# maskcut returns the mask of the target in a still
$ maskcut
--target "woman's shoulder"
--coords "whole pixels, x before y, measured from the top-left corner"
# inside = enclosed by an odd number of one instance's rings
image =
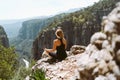
[[[60,39],[54,39],[54,42],[60,41]],[[66,39],[64,38],[61,40],[66,41]]]
[[[52,40],[55,42],[56,42],[59,40],[57,39]]]

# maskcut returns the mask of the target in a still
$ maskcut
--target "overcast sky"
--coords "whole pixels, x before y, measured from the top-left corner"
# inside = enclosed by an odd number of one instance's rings
[[[66,11],[70,9],[85,7],[89,5],[91,5],[95,2],[97,2],[100,0],[0,0],[0,20],[13,19],[17,19],[28,18],[38,16],[44,16],[53,15],[57,13],[62,11]]]

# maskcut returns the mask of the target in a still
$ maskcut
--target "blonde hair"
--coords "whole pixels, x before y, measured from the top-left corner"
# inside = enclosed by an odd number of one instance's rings
[[[64,34],[62,29],[57,29],[55,33],[58,39],[59,38],[64,38]]]

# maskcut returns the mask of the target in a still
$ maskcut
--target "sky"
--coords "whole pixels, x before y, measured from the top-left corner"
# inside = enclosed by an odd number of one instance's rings
[[[70,9],[85,7],[89,6],[90,5],[94,4],[94,2],[98,2],[100,0],[0,0],[0,20],[16,19],[30,18],[32,17],[41,16],[45,16],[54,15],[58,13],[59,12],[68,11]]]

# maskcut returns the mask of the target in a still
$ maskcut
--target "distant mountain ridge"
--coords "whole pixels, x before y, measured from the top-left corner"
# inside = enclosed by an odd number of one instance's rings
[[[48,16],[37,16],[35,17],[30,18],[18,19],[4,20],[0,20],[0,26],[1,24],[4,28],[9,38],[12,38],[17,37],[18,34],[21,27],[22,27],[22,23],[25,21],[32,19],[46,18]]]
[[[0,25],[7,24],[11,24],[19,22],[23,22],[27,20],[34,19],[45,18],[49,16],[36,16],[34,17],[27,18],[17,19],[6,19],[0,20]]]
[[[17,23],[8,24],[4,24],[1,26],[4,26],[5,31],[6,31],[9,38],[12,38],[17,36],[20,28],[22,27],[22,22],[15,22]]]
[[[0,20],[0,26],[1,24],[4,28],[8,36],[8,38],[13,38],[17,36],[21,27],[22,27],[22,23],[25,21],[27,21],[35,19],[42,19],[52,17],[54,17],[54,15],[50,15],[52,16],[39,16],[28,18],[20,19],[16,19],[4,20]],[[75,9],[70,9],[67,11],[57,13],[56,15],[59,15],[63,13],[71,13],[79,10],[82,8],[73,8]]]
[[[75,8],[71,9],[70,8],[67,12],[66,10],[66,13],[70,13],[81,10],[83,8]]]
[[[19,20],[0,20],[0,26],[1,24],[4,28],[9,38],[12,38],[17,36],[20,28],[22,27],[22,22],[26,20],[25,19],[21,19]]]

